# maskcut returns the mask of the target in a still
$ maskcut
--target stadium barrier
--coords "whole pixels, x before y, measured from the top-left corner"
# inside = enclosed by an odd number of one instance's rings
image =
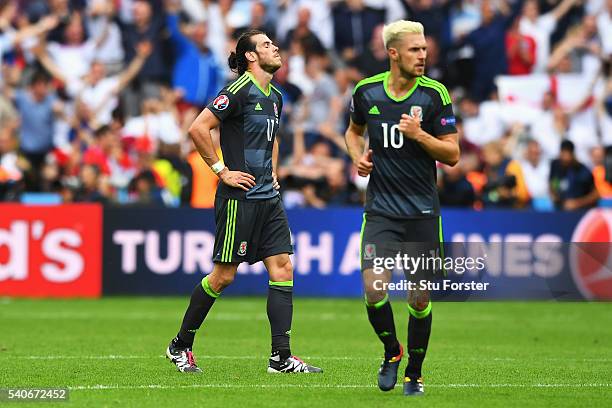
[[[201,278],[212,269],[211,257],[214,240],[214,214],[212,210],[149,208],[104,208],[94,205],[29,206],[2,204],[0,210],[0,296],[55,297],[96,297],[103,295],[187,295]],[[454,257],[483,257],[485,268],[465,268],[461,274],[451,271],[446,280],[451,283],[488,283],[485,290],[450,285],[434,294],[439,299],[457,300],[478,299],[612,299],[612,274],[608,268],[612,230],[612,209],[594,209],[586,213],[576,212],[485,211],[443,210],[443,228],[446,241],[445,253]],[[337,208],[328,210],[301,209],[287,210],[296,252],[292,257],[295,268],[295,293],[299,296],[335,297],[362,297],[359,261],[359,248],[362,211],[357,208]],[[228,295],[263,295],[267,293],[267,275],[261,262],[253,265],[241,264],[235,282],[224,292]]]

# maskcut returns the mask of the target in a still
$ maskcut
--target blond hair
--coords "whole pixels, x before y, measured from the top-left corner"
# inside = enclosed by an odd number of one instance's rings
[[[384,26],[382,33],[384,46],[387,48],[393,42],[400,39],[404,34],[424,34],[424,28],[422,24],[418,22],[411,21],[405,20],[399,20]]]

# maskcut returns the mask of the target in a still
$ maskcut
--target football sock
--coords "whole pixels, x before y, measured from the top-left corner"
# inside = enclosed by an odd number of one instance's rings
[[[408,305],[410,316],[408,326],[408,346],[409,360],[408,365],[405,371],[405,375],[412,378],[417,378],[422,376],[421,372],[422,366],[426,353],[432,325],[432,305],[430,301],[427,307],[422,311],[417,310]]]
[[[214,303],[220,294],[214,291],[211,287],[208,281],[208,275],[194,289],[192,293],[189,305],[185,313],[179,333],[174,344],[179,347],[192,347],[193,345],[195,334],[200,327]]]
[[[292,300],[293,288],[293,281],[277,282],[269,281],[269,287],[267,303],[267,313],[270,324],[271,332],[271,342],[272,356],[278,355],[281,360],[291,357],[290,344],[290,338],[293,308]]]
[[[400,346],[396,336],[396,333],[393,314],[388,295],[385,295],[384,299],[374,304],[370,304],[366,302],[366,308],[369,320],[376,334],[384,345],[385,353],[385,359],[390,359],[400,354]]]

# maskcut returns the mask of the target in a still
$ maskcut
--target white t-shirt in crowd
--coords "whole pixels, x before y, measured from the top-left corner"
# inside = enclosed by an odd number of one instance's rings
[[[536,44],[536,61],[532,72],[536,73],[541,72],[546,72],[546,67],[550,54],[550,37],[556,26],[557,22],[552,13],[548,13],[539,17],[533,22],[524,17],[521,18],[519,24],[519,31],[523,34],[532,37]]]
[[[69,79],[80,78],[88,73],[91,63],[95,57],[96,47],[95,41],[89,40],[79,45],[66,45],[53,42],[47,45],[48,52],[53,60],[62,70],[65,77]]]
[[[556,129],[554,125],[554,115],[552,111],[543,111],[533,122],[531,126],[531,136],[540,144],[542,151],[542,160],[552,160],[558,157],[560,150],[560,145],[564,135],[560,134]]]
[[[523,160],[520,161],[521,168],[528,192],[532,198],[544,198],[549,196],[548,181],[550,169],[550,162],[547,160],[541,159],[535,168],[530,162]]]
[[[575,152],[577,159],[591,169],[593,164],[592,165],[590,150],[594,147],[600,144],[598,139],[596,110],[593,106],[576,113],[571,117],[570,126],[568,133],[568,139],[572,141],[575,145]]]
[[[97,111],[96,120],[101,125],[106,125],[110,123],[112,119],[112,112],[118,106],[119,76],[113,76],[102,79],[94,85],[89,84],[77,79],[69,81],[67,88],[68,93],[74,98],[78,98],[92,111]]]
[[[175,144],[181,142],[181,132],[174,116],[171,112],[162,112],[155,114],[148,114],[128,119],[122,131],[122,136],[137,138],[145,136],[149,137],[156,146],[159,141],[168,144]]]
[[[597,21],[598,32],[602,43],[602,51],[604,55],[608,56],[612,56],[612,11],[610,12],[604,11],[598,16]]]

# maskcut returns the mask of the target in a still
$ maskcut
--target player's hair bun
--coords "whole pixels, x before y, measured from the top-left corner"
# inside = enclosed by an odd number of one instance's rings
[[[232,70],[236,70],[238,66],[237,56],[235,52],[231,52],[228,58],[228,64],[230,69]]]

